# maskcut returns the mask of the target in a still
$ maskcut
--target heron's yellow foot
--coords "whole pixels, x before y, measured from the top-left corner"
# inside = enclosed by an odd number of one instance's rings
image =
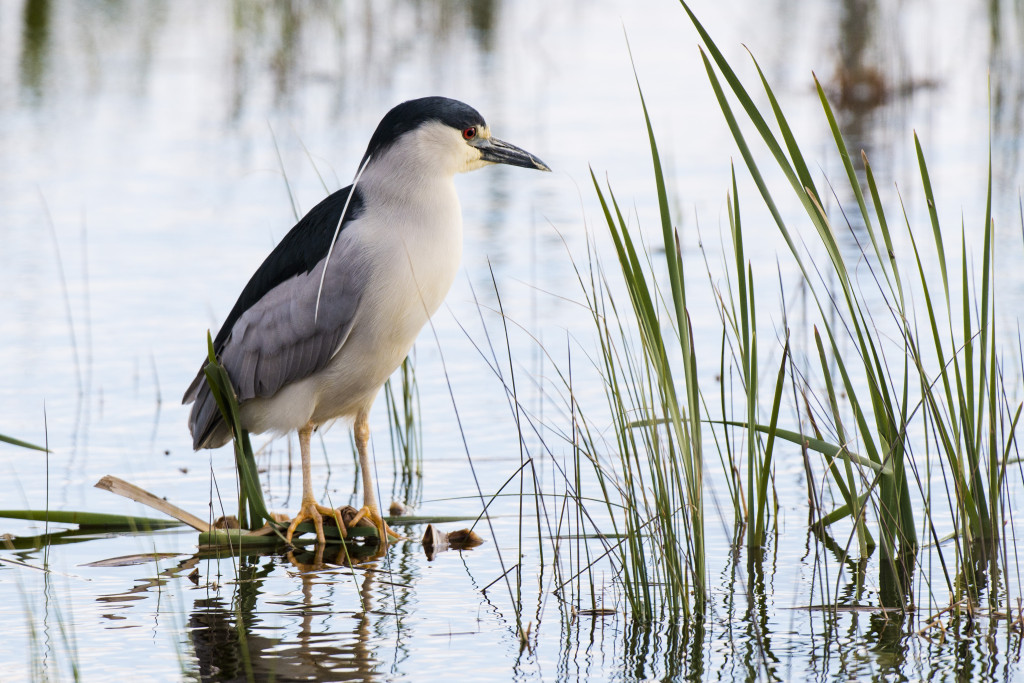
[[[326,543],[323,528],[323,516],[328,516],[336,520],[341,536],[345,537],[345,525],[340,523],[340,518],[336,510],[319,504],[314,500],[304,498],[299,511],[291,522],[285,536],[285,540],[290,544],[296,528],[303,522],[309,520],[313,522],[316,532],[317,543],[322,545]]]
[[[378,532],[378,538],[383,541],[400,540],[405,538],[390,528],[376,507],[364,506],[348,524],[350,528],[356,525],[360,520],[365,519],[371,522]]]

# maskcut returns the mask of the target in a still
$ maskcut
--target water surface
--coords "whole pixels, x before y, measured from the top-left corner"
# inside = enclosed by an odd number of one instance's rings
[[[6,508],[74,509],[148,515],[144,508],[91,487],[103,474],[119,475],[202,516],[233,507],[233,468],[228,451],[192,453],[181,396],[204,355],[206,329],[216,330],[250,273],[301,213],[350,179],[377,120],[398,101],[431,93],[457,97],[480,109],[497,135],[534,152],[556,171],[551,175],[494,167],[458,179],[466,230],[463,271],[416,352],[425,470],[411,488],[395,477],[382,402],[372,414],[380,497],[410,499],[422,514],[472,516],[530,456],[543,491],[561,494],[572,451],[559,436],[569,430],[554,366],[573,367],[574,393],[600,426],[603,400],[591,325],[569,257],[585,266],[589,230],[601,261],[612,264],[588,173],[609,179],[633,224],[654,235],[658,227],[647,143],[627,42],[659,136],[693,285],[691,313],[715,375],[720,331],[698,243],[713,264],[721,260],[730,159],[738,155],[704,75],[695,33],[680,7],[668,1],[288,3],[24,1],[0,6],[0,433],[51,446],[50,457],[1,445]],[[78,543],[4,553],[0,567],[0,613],[9,627],[0,648],[5,677],[46,679],[81,678],[341,680],[549,680],[950,678],[1017,679],[1016,635],[986,622],[960,640],[922,638],[915,620],[872,610],[828,614],[804,608],[822,600],[818,561],[825,552],[808,533],[803,467],[796,456],[778,460],[779,536],[750,578],[726,512],[708,516],[711,611],[702,625],[640,625],[630,621],[610,567],[600,569],[595,601],[560,604],[549,549],[561,515],[555,498],[537,519],[532,497],[522,518],[517,498],[498,498],[485,546],[428,560],[416,539],[402,543],[373,565],[305,573],[280,556],[234,558],[198,554],[193,531],[89,537]],[[980,235],[991,129],[1001,296],[1012,302],[1022,294],[1018,197],[1021,178],[1022,14],[1008,3],[726,1],[693,5],[727,55],[752,76],[744,44],[758,58],[823,177],[841,174],[813,88],[812,69],[835,99],[851,149],[865,149],[890,196],[919,184],[912,132],[923,140],[944,223]],[[798,280],[767,215],[741,172],[748,253],[769,294]],[[348,433],[339,424],[314,442],[317,493],[337,504],[359,501]],[[271,507],[294,509],[301,487],[294,439],[256,439]],[[827,591],[881,604],[851,569]],[[519,430],[504,389],[514,376],[519,399],[539,428]],[[169,553],[158,561],[122,567],[87,567],[91,562],[138,553]],[[928,214],[916,191],[905,191],[908,220],[925,227]],[[19,536],[45,531],[40,525],[9,521],[0,530]],[[532,634],[523,649],[516,631],[517,614]],[[498,305],[512,322],[505,337]],[[571,614],[600,605],[613,612]]]

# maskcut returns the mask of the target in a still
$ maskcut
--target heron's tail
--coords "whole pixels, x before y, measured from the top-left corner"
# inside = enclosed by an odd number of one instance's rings
[[[183,404],[194,403],[189,418],[189,428],[193,438],[193,447],[195,451],[204,448],[217,448],[231,440],[231,433],[230,429],[223,419],[206,379],[204,364],[183,397]]]

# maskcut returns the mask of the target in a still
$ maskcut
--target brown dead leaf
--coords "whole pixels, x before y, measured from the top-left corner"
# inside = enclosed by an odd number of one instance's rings
[[[422,539],[422,544],[428,561],[432,561],[438,552],[442,552],[445,548],[444,536],[432,524],[428,524]]]
[[[360,511],[352,506],[347,505],[337,508],[342,523],[348,528],[353,527],[353,521],[357,516]],[[373,523],[364,516],[354,525],[364,527],[373,527]],[[337,526],[333,517],[324,515],[324,522],[325,526]]]
[[[463,529],[451,532],[447,536],[447,540],[450,547],[457,550],[473,548],[481,545],[484,541],[480,536],[470,529]]]
[[[433,560],[438,553],[448,550],[459,550],[470,549],[483,543],[483,539],[470,529],[464,529],[447,533],[437,530],[433,524],[428,524],[422,540],[423,546],[428,560]]]
[[[239,529],[241,528],[236,516],[223,516],[214,521],[213,528],[220,529]]]

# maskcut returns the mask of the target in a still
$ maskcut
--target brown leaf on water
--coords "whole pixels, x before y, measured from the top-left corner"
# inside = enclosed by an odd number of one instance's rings
[[[451,548],[456,550],[467,549],[479,546],[484,542],[480,536],[470,529],[462,529],[456,531],[450,532],[447,536],[448,543]]]
[[[483,539],[470,529],[464,529],[447,533],[437,530],[433,524],[428,524],[422,540],[423,546],[428,560],[433,560],[438,553],[448,550],[459,550],[470,549],[483,543]]]
[[[428,561],[432,561],[438,552],[442,552],[446,547],[442,533],[437,530],[433,524],[428,524],[423,537],[422,542]]]

